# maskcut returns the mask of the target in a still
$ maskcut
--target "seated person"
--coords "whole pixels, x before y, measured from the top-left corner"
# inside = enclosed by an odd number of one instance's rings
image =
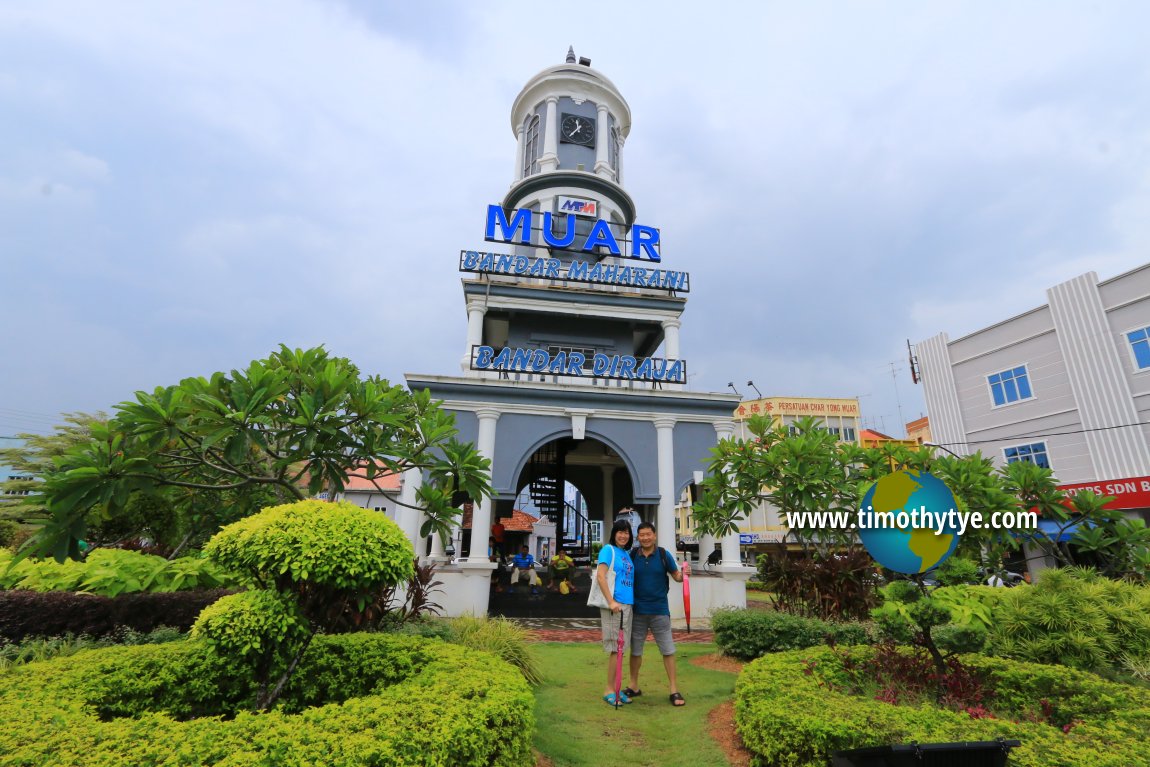
[[[560,545],[550,563],[551,575],[550,590],[557,591],[561,582],[567,581],[569,591],[576,592],[573,581],[574,569],[574,562]]]
[[[542,584],[538,576],[534,571],[535,563],[533,556],[529,552],[529,548],[526,544],[520,547],[520,553],[515,556],[512,561],[513,568],[511,578],[511,584],[513,588],[518,583],[521,575],[526,575],[531,587],[531,593],[538,593],[537,587]]]

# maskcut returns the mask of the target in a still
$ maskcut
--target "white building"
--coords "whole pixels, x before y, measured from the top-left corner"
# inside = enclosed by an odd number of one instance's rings
[[[1096,273],[1087,273],[1046,290],[1049,303],[952,341],[945,332],[917,343],[916,350],[934,442],[959,454],[980,451],[1001,465],[1023,459],[1051,468],[1063,488],[1089,487],[1118,499],[1111,506],[1150,521],[1150,268],[1149,264],[1099,283]]]

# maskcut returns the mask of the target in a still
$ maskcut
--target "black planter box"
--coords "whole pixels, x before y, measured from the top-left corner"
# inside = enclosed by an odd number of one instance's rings
[[[1011,748],[1021,745],[1019,740],[1000,739],[992,741],[893,745],[846,750],[835,752],[832,759],[832,767],[1005,767]]]

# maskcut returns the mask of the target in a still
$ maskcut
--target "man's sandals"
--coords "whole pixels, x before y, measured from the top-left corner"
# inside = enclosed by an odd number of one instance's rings
[[[672,705],[676,707],[684,706],[686,702],[683,696],[680,693],[676,692],[669,695],[669,700]],[[636,690],[629,687],[622,690],[622,694],[627,697],[632,698],[640,697],[643,694],[641,690]]]

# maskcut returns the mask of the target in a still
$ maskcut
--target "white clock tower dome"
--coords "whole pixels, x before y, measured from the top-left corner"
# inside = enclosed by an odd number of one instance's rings
[[[608,221],[619,238],[635,221],[635,204],[622,186],[622,149],[631,126],[631,109],[616,86],[605,75],[590,67],[590,58],[577,59],[572,47],[564,64],[547,68],[530,79],[515,99],[511,113],[511,127],[518,140],[513,182],[501,205],[508,210],[527,208],[535,212],[570,213],[580,217],[579,222],[588,226],[596,218]]]

